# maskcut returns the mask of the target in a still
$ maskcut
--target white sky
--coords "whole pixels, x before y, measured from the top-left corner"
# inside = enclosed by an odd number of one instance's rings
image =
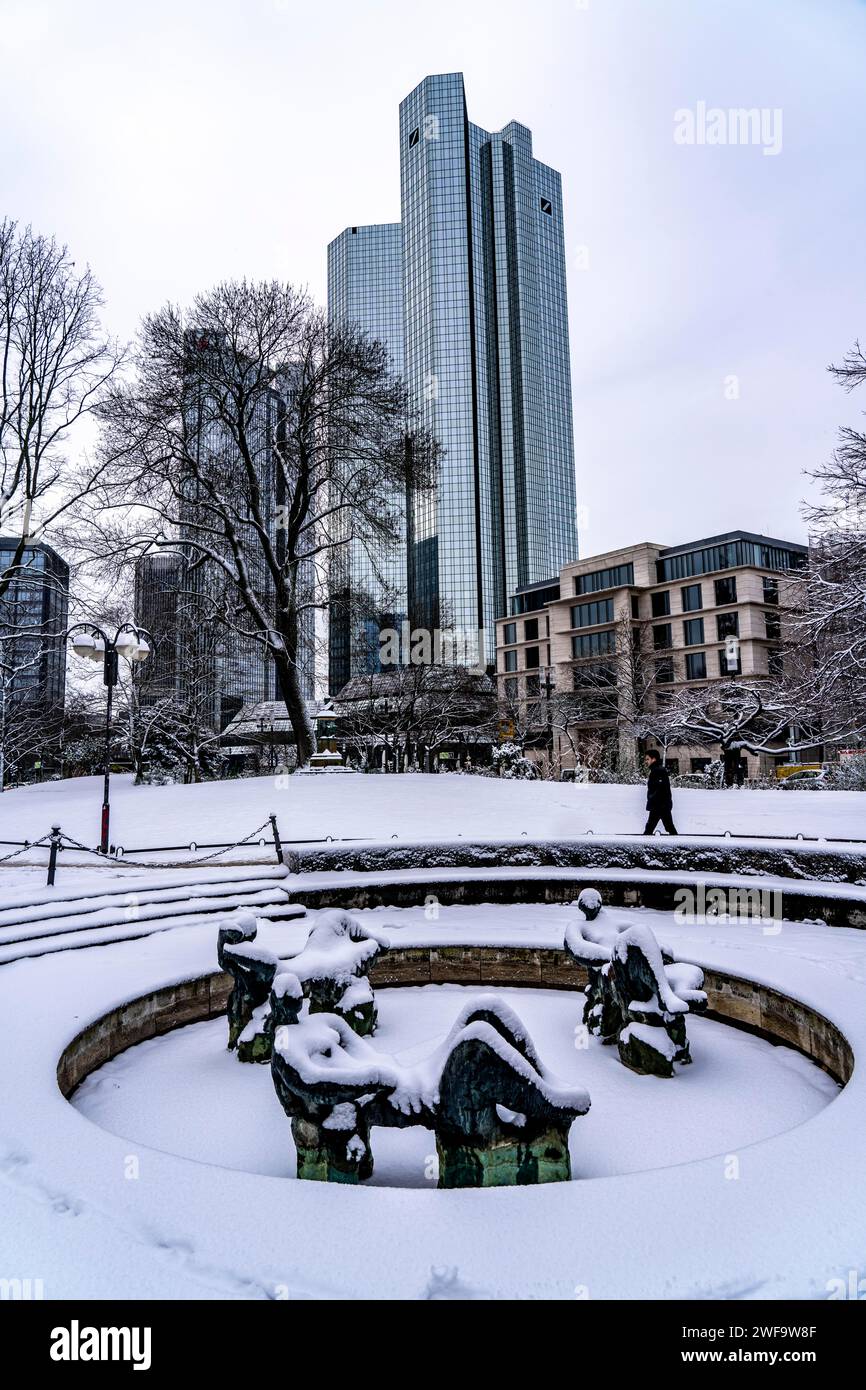
[[[127,338],[143,312],[229,276],[286,277],[325,297],[325,245],[347,225],[399,219],[397,105],[428,72],[464,71],[471,119],[493,130],[515,117],[534,131],[536,155],[562,170],[566,209],[581,548],[584,555],[645,538],[678,543],[739,526],[794,539],[804,535],[797,507],[808,487],[801,473],[829,455],[838,423],[856,423],[866,403],[845,397],[823,370],[866,331],[864,209],[866,5],[860,0],[439,0],[435,3],[273,0],[0,0],[0,210],[68,242],[77,259],[89,261],[106,289],[108,325]],[[773,158],[756,146],[682,147],[673,140],[674,112],[703,101],[711,107],[782,108],[784,148]],[[726,400],[725,382],[738,376],[740,399]]]

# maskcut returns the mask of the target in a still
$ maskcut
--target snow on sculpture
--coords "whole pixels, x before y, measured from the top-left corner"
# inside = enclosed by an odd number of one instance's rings
[[[221,969],[232,975],[235,983],[228,1000],[229,1050],[237,1050],[240,1062],[270,1062],[273,1042],[272,989],[280,969],[289,970],[310,1002],[310,1011],[332,1013],[341,1017],[358,1035],[367,1036],[375,1031],[377,1016],[373,993],[367,975],[374,962],[388,947],[381,938],[363,928],[354,918],[342,911],[320,912],[302,952],[286,960],[256,945],[257,921],[251,914],[244,914],[222,923],[218,937],[218,958]]]
[[[352,1184],[368,1179],[374,1170],[369,1131],[375,1127],[402,1128],[419,1125],[436,1131],[440,1188],[535,1184],[570,1179],[568,1135],[573,1120],[590,1108],[586,1091],[558,1081],[543,1068],[517,1017],[495,996],[485,996],[463,1008],[447,1039],[421,1067],[405,1068],[352,1031],[341,1017],[320,1013],[296,1014],[275,1031],[271,1070],[277,1095],[292,1124],[299,1178]]]
[[[674,1063],[689,1064],[691,1060],[685,1022],[688,1011],[704,1012],[708,1000],[702,989],[703,973],[698,967],[672,963],[666,965],[654,933],[645,925],[635,925],[619,933],[613,947],[610,968],[613,987],[624,1023],[618,1037],[619,1060],[635,1072],[672,1077]]]
[[[228,1000],[227,1012],[229,1025],[228,1050],[235,1050],[257,1011],[261,1020],[261,1012],[267,1005],[278,963],[278,956],[254,945],[258,928],[257,919],[247,912],[225,922],[219,927],[217,954],[220,968],[233,977],[234,985]]]
[[[638,1073],[672,1077],[675,1063],[688,1064],[691,1060],[685,1020],[688,1012],[703,1013],[707,1007],[703,973],[697,966],[676,962],[662,951],[649,926],[609,919],[594,901],[583,903],[584,893],[577,903],[585,913],[588,906],[594,915],[585,923],[570,923],[565,932],[565,951],[586,969],[588,975],[583,1020],[589,1032],[608,1044],[617,1043],[621,1062]]]
[[[572,1122],[591,1108],[587,1091],[559,1081],[544,1069],[517,1016],[497,996],[487,996],[464,1009],[446,1042],[447,1054],[439,1079],[435,1129],[439,1162],[439,1187],[451,1188],[533,1184],[570,1180],[571,1172],[568,1138]]]
[[[603,903],[600,893],[595,889],[591,888],[582,890],[577,899],[577,904],[587,921],[592,922],[598,917],[602,909]]]
[[[305,996],[310,999],[310,1013],[331,1013],[343,1018],[359,1036],[370,1036],[375,1032],[377,1017],[374,996],[367,976],[374,963],[388,948],[386,939],[363,926],[345,910],[320,911],[303,952],[287,961],[287,966],[303,984]]]
[[[595,890],[585,890],[578,900],[578,905],[588,920],[584,923],[570,922],[566,928],[564,944],[566,952],[586,970],[588,978],[583,1015],[583,1022],[590,1034],[600,1037],[605,1044],[614,1041],[621,1026],[621,1016],[617,1001],[613,993],[609,967],[614,939],[625,927],[602,910],[600,895],[585,904],[586,895]]]

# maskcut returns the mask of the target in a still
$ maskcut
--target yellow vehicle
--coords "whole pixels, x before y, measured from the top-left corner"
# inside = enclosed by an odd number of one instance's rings
[[[783,781],[789,777],[804,772],[821,772],[823,769],[823,764],[819,762],[817,763],[810,763],[788,764],[777,767],[776,774],[778,780]]]

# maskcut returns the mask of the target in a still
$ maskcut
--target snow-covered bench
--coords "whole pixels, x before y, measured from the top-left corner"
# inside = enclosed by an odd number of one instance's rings
[[[355,1184],[373,1175],[370,1133],[374,1127],[402,1128],[419,1125],[436,1131],[440,1188],[516,1185],[568,1180],[571,1174],[567,1135],[575,1118],[589,1110],[589,1095],[582,1089],[559,1081],[544,1069],[517,1017],[497,996],[485,996],[463,1008],[446,1040],[422,1067],[406,1068],[359,1036],[338,1015],[312,1014],[300,1018],[300,982],[285,974],[276,980],[270,1008],[277,1022],[271,1065],[276,1093],[293,1126],[298,1178]]]

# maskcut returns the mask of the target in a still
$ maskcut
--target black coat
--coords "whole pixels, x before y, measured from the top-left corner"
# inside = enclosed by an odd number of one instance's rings
[[[657,811],[670,810],[672,806],[672,794],[669,775],[667,768],[657,761],[650,769],[647,784],[647,811]]]

